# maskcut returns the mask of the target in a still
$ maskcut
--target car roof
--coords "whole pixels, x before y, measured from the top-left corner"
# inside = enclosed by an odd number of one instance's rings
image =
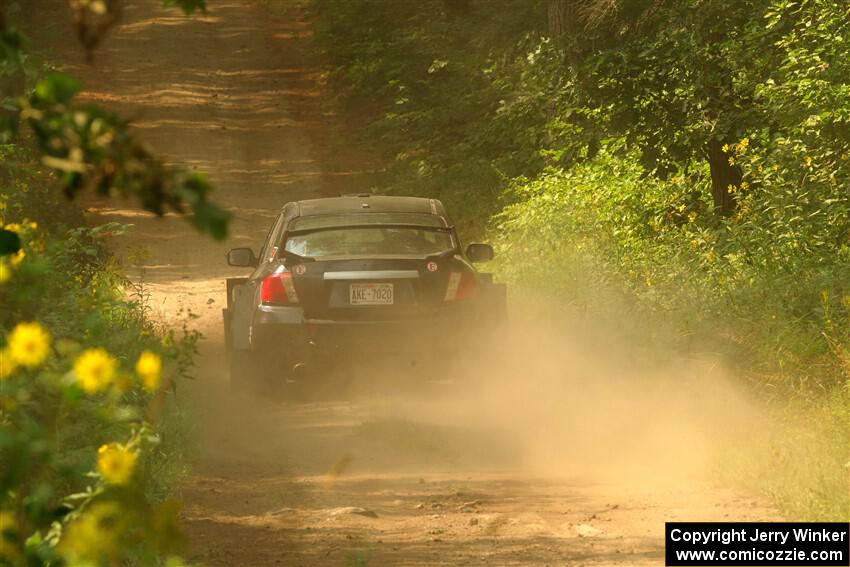
[[[413,197],[370,195],[366,194],[303,200],[294,203],[293,217],[298,217],[345,213],[408,213],[431,214],[446,218],[445,210],[442,203],[436,199]]]

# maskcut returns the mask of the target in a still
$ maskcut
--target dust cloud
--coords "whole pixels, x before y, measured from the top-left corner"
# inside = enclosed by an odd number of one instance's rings
[[[205,459],[237,461],[245,465],[287,465],[293,474],[337,478],[350,474],[390,474],[401,475],[501,473],[533,477],[573,477],[650,488],[678,480],[710,479],[727,445],[738,443],[763,418],[716,360],[661,353],[647,354],[625,341],[616,330],[591,329],[587,320],[562,315],[542,302],[514,310],[510,323],[471,338],[463,355],[439,365],[421,365],[381,360],[342,362],[329,375],[304,377],[321,383],[308,395],[295,399],[231,394],[225,385],[220,362],[212,365],[219,374],[201,409]]]

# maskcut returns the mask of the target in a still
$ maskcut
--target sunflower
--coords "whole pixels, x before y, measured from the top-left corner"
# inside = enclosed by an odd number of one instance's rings
[[[111,444],[101,446],[98,452],[97,469],[107,483],[120,485],[125,484],[130,480],[134,471],[138,455],[135,451],[123,445],[116,443],[109,443]]]
[[[156,391],[159,387],[161,376],[161,372],[162,364],[160,356],[155,353],[146,350],[140,356],[136,364],[136,371],[142,381],[143,386],[149,391]]]
[[[27,367],[36,367],[42,364],[50,353],[50,345],[51,339],[49,334],[38,322],[25,322],[17,325],[9,335],[8,344],[9,353],[13,361],[19,365]]]
[[[117,360],[103,348],[91,348],[85,350],[76,360],[74,364],[74,373],[77,380],[84,391],[90,394],[98,392],[111,384],[116,374]]]

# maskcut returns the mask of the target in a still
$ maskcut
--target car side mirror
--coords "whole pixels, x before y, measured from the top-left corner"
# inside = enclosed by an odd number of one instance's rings
[[[485,262],[494,259],[494,250],[490,244],[472,243],[466,248],[466,255],[469,260],[474,263],[481,262]]]
[[[227,259],[228,265],[236,267],[257,267],[258,261],[251,248],[233,248],[227,254]]]

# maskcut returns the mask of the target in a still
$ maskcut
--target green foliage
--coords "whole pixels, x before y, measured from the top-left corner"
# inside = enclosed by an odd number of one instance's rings
[[[763,47],[770,44],[756,15],[763,12],[766,0],[752,0],[730,3],[719,0],[701,0],[695,3],[667,2],[659,5],[643,2],[644,13],[632,21],[618,14],[597,23],[574,43],[576,101],[581,105],[601,111],[606,119],[595,125],[601,136],[623,136],[630,146],[637,149],[646,168],[664,177],[688,166],[691,160],[703,158],[708,139],[740,139],[765,118],[754,100],[753,90],[761,72],[773,66],[775,53]]]
[[[634,344],[672,345],[686,352],[718,353],[748,379],[748,386],[770,403],[778,420],[777,431],[766,431],[757,442],[727,457],[727,464],[745,459],[737,476],[772,497],[791,517],[832,520],[847,518],[846,465],[850,431],[847,427],[850,327],[850,273],[845,242],[850,202],[837,188],[820,200],[811,198],[812,189],[785,178],[781,169],[765,168],[757,189],[747,188],[735,218],[717,220],[692,188],[708,175],[705,171],[666,182],[647,177],[636,154],[620,158],[604,150],[593,161],[567,170],[551,170],[531,181],[518,181],[512,188],[522,199],[497,216],[492,234],[498,245],[501,273],[520,286],[560,298],[597,320],[608,321]],[[738,146],[736,155],[745,156],[751,151]],[[814,444],[812,427],[821,432]]]
[[[637,343],[662,342],[690,351],[720,353],[772,407],[785,429],[763,443],[770,450],[749,468],[770,479],[759,486],[795,517],[846,519],[848,345],[850,341],[850,121],[850,7],[830,0],[797,0],[588,2],[578,14],[572,33],[548,38],[544,2],[471,1],[465,13],[452,12],[441,1],[399,2],[378,11],[370,0],[314,0],[318,31],[337,83],[347,89],[345,101],[371,117],[365,134],[385,158],[379,190],[439,196],[461,217],[460,229],[479,235],[488,224],[502,259],[498,269],[515,284],[553,295],[595,318],[610,318]],[[824,437],[814,445],[789,415],[814,416]],[[716,215],[717,189],[734,200],[726,215]],[[708,143],[723,150],[708,165]],[[724,186],[718,170],[735,173]],[[795,458],[815,468],[787,466]]]
[[[0,565],[67,565],[164,564],[177,567],[183,562],[172,555],[181,547],[176,504],[168,500],[180,461],[182,432],[168,394],[191,369],[199,334],[184,327],[181,332],[156,326],[147,317],[146,292],[130,284],[101,244],[102,239],[127,229],[115,223],[93,228],[84,227],[79,213],[56,191],[57,177],[69,198],[84,190],[136,198],[144,208],[161,216],[169,210],[186,215],[197,229],[223,240],[230,215],[209,200],[210,185],[204,176],[168,166],[151,154],[131,135],[127,122],[97,106],[77,103],[78,81],[64,74],[47,73],[30,59],[26,38],[8,25],[10,14],[21,7],[16,3],[0,7],[0,78],[3,97],[0,115],[0,377]],[[89,55],[118,16],[120,5],[110,0],[72,3],[76,31]],[[186,14],[206,8],[203,0],[175,0],[163,4],[180,6]]]
[[[500,73],[502,61],[510,62],[514,43],[525,37],[524,23],[545,21],[545,4],[520,0],[497,0],[474,12],[474,16],[452,10],[453,3],[440,0],[385,2],[373,0],[315,0],[312,5],[317,15],[317,36],[332,64],[334,85],[350,95],[346,101],[380,111],[367,129],[367,136],[384,156],[386,169],[378,183],[396,193],[437,195],[462,216],[461,223],[466,231],[483,232],[482,220],[496,210],[497,200],[482,198],[482,193],[492,197],[502,180],[543,163],[535,146],[538,138],[532,125],[540,122],[537,116],[505,113],[499,109],[507,92]],[[498,47],[507,49],[509,54],[499,54]],[[516,113],[532,107],[530,103]]]
[[[3,229],[0,229],[0,256],[10,255],[18,252],[21,248],[21,244],[19,236],[15,232]]]
[[[101,245],[102,239],[126,229],[114,223],[100,227],[66,229],[56,222],[51,232],[20,216],[21,222],[9,223],[14,216],[27,214],[32,203],[39,207],[39,217],[64,216],[75,222],[65,203],[38,199],[39,190],[26,186],[19,176],[7,178],[0,196],[0,225],[18,235],[24,247],[16,254],[0,259],[0,453],[0,565],[58,565],[88,561],[101,565],[127,561],[150,564],[179,550],[180,538],[174,503],[164,499],[166,475],[180,449],[175,443],[181,437],[162,416],[173,381],[189,372],[198,337],[197,332],[177,332],[158,327],[145,317],[144,296],[126,295],[127,282]]]
[[[656,283],[651,294],[666,309],[683,297],[707,296],[698,310],[701,317],[729,317],[741,302],[775,305],[782,313],[769,313],[797,328],[812,320],[811,332],[796,354],[827,351],[820,297],[825,289],[835,303],[843,298],[848,233],[848,82],[847,8],[825,0],[750,0],[732,5],[727,2],[642,2],[585,22],[581,32],[555,41],[544,37],[542,3],[471,3],[470,12],[459,17],[440,2],[400,2],[380,11],[369,1],[315,0],[319,34],[334,65],[335,78],[350,89],[349,101],[377,100],[380,104],[367,133],[390,158],[381,184],[391,191],[441,195],[477,225],[506,203],[508,217],[545,202],[562,216],[530,229],[529,238],[541,230],[551,241],[525,253],[554,250],[573,261],[564,243],[572,228],[609,247],[594,254],[610,260],[604,272],[630,293],[646,278]],[[723,155],[743,173],[740,185],[727,188],[738,202],[734,218],[718,219],[711,214],[710,175],[701,152],[712,135],[729,140]],[[573,193],[549,195],[548,186],[579,182],[596,201],[589,207],[572,206]],[[782,333],[769,321],[750,321],[762,344],[775,344]],[[585,209],[598,215],[583,226]]]

